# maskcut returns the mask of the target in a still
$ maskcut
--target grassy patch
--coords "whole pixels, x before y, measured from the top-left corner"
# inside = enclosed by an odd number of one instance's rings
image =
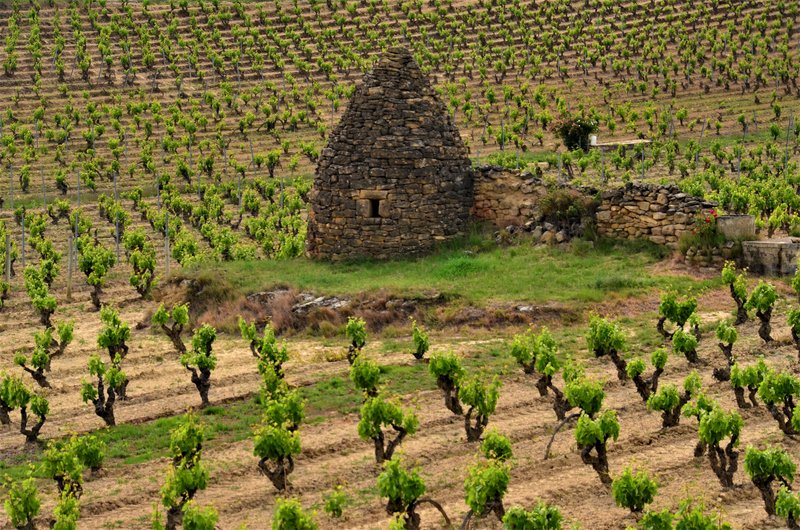
[[[499,247],[473,240],[449,247],[424,258],[383,262],[329,263],[305,259],[252,261],[209,264],[185,273],[190,276],[209,275],[226,278],[242,293],[258,292],[282,284],[323,294],[344,295],[385,290],[408,296],[432,290],[461,296],[469,303],[483,304],[490,301],[569,302],[598,302],[610,296],[625,296],[655,289],[698,287],[703,284],[684,276],[649,275],[646,269],[663,258],[663,248],[635,243],[604,243],[589,249],[583,247],[578,251],[562,248],[535,247],[525,242],[509,247]]]

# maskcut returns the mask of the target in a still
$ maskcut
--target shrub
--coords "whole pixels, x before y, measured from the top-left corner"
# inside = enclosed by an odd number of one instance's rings
[[[683,330],[685,325],[689,318],[697,309],[697,302],[695,298],[688,298],[684,301],[678,302],[675,293],[667,293],[662,295],[658,310],[659,316],[657,327],[660,334],[666,338],[671,338],[672,334],[666,331],[664,327],[665,322],[670,321],[680,329]]]
[[[124,235],[123,242],[126,256],[130,265],[133,270],[129,280],[130,283],[136,290],[142,298],[147,298],[151,292],[155,279],[156,255],[155,248],[150,240],[142,229],[127,230]]]
[[[709,461],[722,486],[728,488],[733,487],[733,477],[738,465],[738,457],[739,453],[736,449],[739,441],[739,435],[744,422],[737,412],[726,413],[717,407],[701,416],[698,433],[700,440],[708,446]],[[726,439],[729,441],[724,448],[719,445]]]
[[[84,273],[87,278],[87,284],[93,288],[91,295],[91,299],[94,306],[98,311],[101,307],[100,296],[109,270],[115,265],[116,261],[114,253],[110,250],[101,245],[98,241],[92,238],[87,234],[76,239],[76,245],[79,255],[78,265],[80,270]]]
[[[31,300],[32,306],[39,314],[41,324],[47,328],[53,327],[50,318],[55,311],[57,306],[57,302],[54,296],[50,294],[49,289],[42,276],[40,270],[32,266],[26,266],[24,273],[24,282],[26,291]]]
[[[419,425],[417,417],[412,413],[402,410],[399,406],[380,397],[374,397],[367,400],[362,406],[360,412],[360,420],[357,427],[359,436],[363,439],[370,439],[374,442],[376,462],[380,464],[387,460],[391,459],[394,452],[397,447],[407,435],[414,435]],[[385,441],[386,435],[383,430],[383,426],[390,427],[397,433],[394,439]]]
[[[179,355],[183,355],[187,353],[186,346],[181,337],[182,332],[189,321],[189,317],[188,304],[175,304],[171,310],[167,310],[163,303],[153,315],[152,320],[153,325],[158,325],[171,341],[176,351]]]
[[[538,372],[540,376],[536,386],[541,396],[547,395],[549,389],[557,392],[552,383],[552,377],[561,369],[561,364],[557,356],[558,350],[557,344],[547,328],[543,328],[537,336],[532,330],[525,334],[514,336],[511,347],[511,354],[526,374],[533,374]]]
[[[32,393],[26,389],[17,395],[17,404],[20,409],[21,420],[20,421],[20,433],[24,435],[27,443],[35,443],[38,439],[38,435],[49,413],[49,403],[46,398]],[[32,426],[28,427],[28,423],[30,419],[28,416],[28,409],[38,419]]]
[[[278,345],[274,327],[269,322],[264,328],[263,335],[259,337],[256,328],[255,322],[248,324],[245,320],[239,317],[239,327],[243,339],[249,341],[251,352],[258,361],[259,372],[262,372],[266,365],[270,367],[281,377],[283,377],[283,364],[290,358],[285,344]]]
[[[734,364],[731,368],[731,373],[730,380],[733,388],[737,403],[740,408],[749,408],[750,406],[757,407],[756,395],[768,369],[762,357],[756,364],[745,367],[740,367],[738,363]],[[744,400],[744,390],[746,387],[749,392],[750,405]]]
[[[510,478],[508,465],[494,460],[478,463],[470,467],[464,485],[466,496],[465,501],[470,510],[466,517],[467,521],[474,516],[480,517],[493,513],[502,521],[505,514],[505,509],[503,503],[503,498],[507,490]],[[462,528],[469,527],[462,524]]]
[[[633,513],[641,513],[645,506],[652,503],[657,492],[657,483],[651,479],[646,471],[640,471],[634,474],[631,468],[626,468],[622,474],[612,482],[612,496],[616,505],[628,509]]]
[[[195,330],[192,340],[192,350],[182,355],[180,359],[181,363],[191,374],[191,381],[196,386],[201,398],[201,407],[204,408],[210,405],[208,396],[211,385],[210,380],[211,375],[216,366],[217,360],[216,356],[212,353],[212,345],[216,338],[216,329],[207,324],[205,324]]]
[[[513,456],[512,446],[509,439],[492,428],[491,430],[487,431],[481,446],[481,451],[487,460],[497,460],[501,462],[509,461]]]
[[[767,343],[772,342],[770,321],[774,304],[778,297],[776,289],[770,284],[761,280],[751,294],[747,301],[746,309],[756,309],[756,315],[761,322],[759,329],[759,336]]]
[[[299,435],[295,432],[291,432],[283,425],[267,424],[261,426],[254,431],[254,455],[260,458],[258,465],[260,471],[269,478],[278,491],[285,491],[287,484],[287,478],[294,468],[294,456],[300,453],[301,449]]]
[[[494,413],[499,396],[500,380],[494,379],[489,385],[476,377],[465,382],[459,390],[458,397],[463,404],[469,407],[465,417],[465,428],[468,443],[479,440],[489,420],[490,416]],[[474,423],[470,420],[475,412]]]
[[[212,506],[208,506],[204,508],[198,507],[194,501],[188,501],[183,508],[183,517],[182,526],[183,530],[215,530],[219,516],[217,510]]]
[[[698,373],[694,370],[685,380],[683,386],[684,391],[681,396],[674,384],[667,385],[660,389],[655,393],[651,395],[647,402],[648,409],[662,412],[662,427],[664,429],[678,425],[682,409],[693,397],[697,395],[701,387],[701,381]]]
[[[105,458],[106,444],[94,435],[86,435],[79,437],[73,435],[70,440],[70,446],[73,447],[76,455],[83,465],[93,471],[97,471],[101,469]]]
[[[22,530],[35,530],[33,519],[39,514],[41,508],[41,504],[35,480],[32,476],[17,482],[6,476],[4,485],[7,492],[7,498],[4,503],[5,511],[13,527]]]
[[[381,373],[380,367],[374,360],[366,359],[363,355],[359,355],[352,364],[350,371],[350,378],[356,388],[364,393],[366,399],[377,396]]]
[[[121,388],[127,386],[128,378],[121,369],[121,359],[118,355],[108,368],[98,355],[93,355],[89,360],[88,364],[89,374],[97,379],[96,386],[86,381],[82,381],[81,398],[84,403],[90,402],[94,405],[95,413],[109,426],[115,425],[114,406]]]
[[[330,517],[338,519],[342,517],[344,509],[349,503],[349,498],[343,489],[341,485],[339,485],[331,492],[323,496],[324,504],[323,509]]]
[[[190,413],[185,415],[183,421],[170,433],[170,454],[172,458],[172,466],[169,471],[164,485],[161,490],[161,498],[163,506],[167,508],[166,530],[175,530],[182,523],[184,506],[193,499],[197,491],[205,489],[208,483],[209,474],[201,460],[204,435],[203,428],[198,424],[194,415]]]
[[[557,507],[549,505],[543,502],[539,502],[531,511],[526,511],[522,508],[518,507],[513,507],[507,511],[503,519],[504,528],[508,530],[562,530],[562,525],[563,517]]]
[[[748,447],[745,452],[744,467],[745,471],[760,492],[765,505],[765,510],[768,515],[775,515],[775,493],[772,487],[773,482],[778,481],[785,486],[793,481],[796,470],[796,466],[787,452],[781,448],[769,448],[764,450]]]
[[[98,335],[97,343],[99,347],[108,350],[109,358],[113,361],[118,355],[122,360],[126,357],[129,350],[126,342],[130,337],[130,326],[121,320],[118,311],[109,306],[104,306],[100,311],[100,318],[104,326]]]
[[[732,348],[738,338],[738,334],[736,328],[727,321],[723,321],[718,326],[715,333],[716,337],[719,341],[718,345],[720,349],[725,357],[727,362],[727,366],[722,368],[715,368],[713,372],[715,378],[721,381],[729,381],[731,369],[735,361],[732,352]]]
[[[776,372],[768,368],[758,389],[758,395],[777,422],[781,431],[789,435],[797,434],[800,430],[800,418],[794,414],[795,406],[795,401],[800,394],[800,380],[787,372]]]
[[[639,358],[630,361],[627,365],[626,372],[628,377],[634,382],[637,392],[646,404],[652,394],[658,390],[658,385],[660,377],[663,373],[668,357],[667,349],[659,348],[652,353],[650,361],[654,368],[653,372],[647,379],[642,376],[646,367],[643,359]]]
[[[575,432],[575,438],[581,453],[581,457],[584,463],[593,467],[603,484],[612,485],[612,480],[609,474],[607,455],[607,441],[612,438],[616,440],[619,435],[619,424],[617,420],[616,411],[608,410],[596,419],[592,419],[586,412],[582,412],[578,420]]]
[[[593,316],[590,321],[589,331],[586,336],[587,345],[589,349],[598,358],[608,355],[612,360],[616,367],[619,380],[624,382],[627,378],[626,363],[620,356],[621,351],[625,348],[625,338],[621,329],[615,324],[605,319],[598,316]]]
[[[789,324],[791,333],[795,346],[798,351],[798,360],[800,360],[800,309],[792,309],[788,311],[787,319],[787,323]]]
[[[460,357],[451,351],[446,353],[440,353],[431,355],[429,365],[429,371],[436,379],[437,385],[444,394],[445,405],[453,414],[458,415],[463,414],[463,409],[458,397],[459,391],[459,386],[465,374]]]
[[[55,481],[60,495],[66,492],[79,497],[82,490],[84,465],[78,455],[76,446],[68,441],[53,441],[48,444],[42,460],[42,471],[44,475]]]
[[[317,530],[317,525],[312,516],[306,513],[298,501],[293,499],[287,500],[279,498],[276,502],[276,506],[272,521],[272,530]]]
[[[700,359],[699,358],[696,350],[698,343],[697,338],[693,335],[678,328],[675,332],[672,338],[672,344],[675,352],[684,355],[688,362],[692,364],[698,363]]]
[[[787,526],[793,529],[798,527],[797,521],[800,520],[800,494],[794,493],[784,486],[778,492],[776,500],[775,513],[779,516],[787,519]]]
[[[554,124],[553,129],[556,134],[562,141],[567,149],[571,151],[581,149],[588,152],[589,146],[589,135],[598,130],[598,125],[594,120],[581,116],[566,116]]]
[[[413,356],[419,360],[423,359],[425,354],[429,349],[430,344],[428,335],[426,331],[418,326],[416,320],[412,319],[412,339],[414,346]]]
[[[354,317],[349,317],[345,329],[346,336],[351,342],[348,351],[348,359],[351,365],[355,359],[355,358],[361,351],[365,345],[367,336],[366,329],[366,323],[362,318]]]
[[[391,515],[398,513],[406,514],[406,520],[413,519],[415,505],[425,491],[425,484],[417,469],[406,469],[400,458],[396,457],[384,462],[382,473],[378,476],[377,485],[380,496],[388,499],[386,511]],[[417,528],[419,516],[417,514]],[[408,517],[410,511],[412,516]]]
[[[59,502],[54,509],[54,515],[55,519],[52,530],[78,530],[77,522],[80,516],[80,510],[78,498],[68,489],[60,494]]]

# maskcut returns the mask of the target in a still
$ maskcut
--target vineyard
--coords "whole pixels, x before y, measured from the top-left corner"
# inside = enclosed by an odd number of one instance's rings
[[[648,248],[573,245],[572,250],[532,249],[524,240],[504,248],[486,237],[420,260],[388,264],[313,264],[303,258],[307,204],[316,162],[362,76],[388,47],[407,46],[442,98],[474,161],[531,171],[548,183],[613,187],[631,181],[677,184],[685,193],[716,201],[723,212],[752,214],[766,234],[800,234],[800,137],[798,4],[776,0],[624,0],[194,1],[3,1],[0,98],[0,335],[0,525],[4,528],[370,528],[674,528],[798,528],[800,498],[793,490],[800,417],[792,415],[799,396],[800,277],[789,283],[757,280],[729,264],[720,271],[685,269]],[[284,294],[357,298],[368,309],[354,314],[325,307],[302,324],[286,325],[298,309]],[[577,116],[606,143],[647,140],[626,148],[565,150],[560,131]],[[274,317],[270,323],[254,299],[265,290]]]

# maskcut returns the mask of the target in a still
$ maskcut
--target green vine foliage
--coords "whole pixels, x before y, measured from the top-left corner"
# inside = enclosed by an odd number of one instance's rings
[[[503,518],[504,527],[508,530],[562,530],[563,516],[558,508],[540,501],[536,504],[532,510],[527,511],[520,507],[513,507],[509,509]]]
[[[590,321],[589,330],[586,336],[587,344],[588,348],[598,357],[609,354],[613,351],[619,352],[623,350],[625,346],[625,340],[624,333],[616,324],[598,316],[593,316]]]
[[[95,308],[99,310],[101,307],[100,295],[109,271],[116,263],[116,258],[113,251],[106,248],[97,241],[87,234],[76,239],[76,245],[79,254],[78,267],[83,272],[87,279],[87,284],[93,287],[91,299]]]
[[[580,447],[590,447],[596,444],[605,445],[606,441],[610,439],[616,440],[619,436],[620,428],[617,418],[616,411],[609,410],[601,414],[597,419],[593,419],[585,412],[579,417],[575,432],[575,437],[576,441]]]
[[[492,512],[504,512],[502,505],[502,500],[508,488],[510,477],[508,464],[493,460],[479,462],[469,468],[467,477],[464,484],[465,494],[465,502],[475,516],[482,516]]]
[[[299,501],[292,499],[287,500],[279,498],[276,502],[276,507],[273,515],[272,524],[272,530],[317,530],[318,526],[314,520],[313,515],[306,513],[303,509]]]
[[[18,529],[31,530],[35,529],[34,522],[35,517],[39,514],[41,507],[41,502],[35,480],[32,476],[22,480],[16,481],[7,476],[4,481],[4,486],[8,496],[4,502],[5,511],[13,527]]]
[[[397,404],[379,397],[368,398],[360,409],[360,420],[357,427],[360,438],[372,440],[375,445],[376,463],[381,463],[392,458],[395,449],[407,435],[413,435],[419,427],[419,421],[413,413],[404,410]],[[390,428],[397,433],[395,438],[385,443],[385,437],[384,428]]]
[[[418,326],[416,320],[412,319],[411,321],[412,325],[412,341],[414,345],[414,349],[413,356],[419,360],[423,359],[430,347],[430,343],[428,334],[425,330]]]
[[[238,322],[240,331],[242,338],[249,342],[251,352],[258,360],[258,368],[260,373],[264,371],[267,367],[271,367],[279,376],[283,376],[282,365],[289,360],[289,354],[285,343],[279,345],[277,341],[275,330],[269,322],[264,328],[263,334],[260,337],[257,331],[255,322],[248,324],[245,320],[240,317]]]
[[[494,429],[490,429],[485,433],[483,441],[481,444],[481,452],[487,460],[497,460],[501,462],[510,461],[513,457],[513,452],[511,443],[509,439]]]
[[[673,292],[662,295],[658,310],[660,316],[673,323],[680,328],[683,329],[690,316],[697,310],[697,301],[694,297],[678,302],[677,295]]]
[[[133,270],[129,278],[130,283],[143,298],[148,298],[155,282],[156,254],[155,249],[153,244],[142,229],[135,229],[124,232],[123,243],[126,256],[130,265]]]
[[[350,378],[356,388],[364,393],[365,398],[374,397],[378,395],[378,386],[380,382],[381,374],[381,370],[379,365],[375,361],[368,359],[363,355],[359,355],[352,364],[350,371]]]
[[[418,469],[409,469],[404,466],[401,458],[396,457],[384,462],[383,472],[378,476],[377,483],[380,496],[388,499],[387,510],[390,514],[399,513],[404,513],[424,494],[426,489],[424,480],[420,475]]]
[[[172,466],[169,471],[164,485],[161,490],[161,502],[167,509],[167,530],[174,530],[180,522],[183,508],[193,498],[197,491],[205,489],[208,483],[209,473],[201,459],[204,430],[192,413],[186,415],[180,425],[173,430],[170,435],[170,446],[169,451],[172,458]]]
[[[635,473],[630,468],[626,468],[620,476],[615,479],[612,484],[612,497],[616,505],[628,509],[633,513],[641,513],[647,505],[652,503],[658,490],[657,483],[650,478],[649,474],[645,471],[641,470]]]

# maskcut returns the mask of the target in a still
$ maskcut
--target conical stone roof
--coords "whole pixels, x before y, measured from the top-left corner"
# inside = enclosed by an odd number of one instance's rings
[[[445,107],[409,52],[402,48],[392,48],[385,53],[357,89],[339,124],[331,134],[328,145],[321,153],[311,197],[307,250],[312,257],[335,259],[369,257],[381,259],[426,253],[438,242],[459,234],[467,223],[472,202],[472,172],[467,150]]]

